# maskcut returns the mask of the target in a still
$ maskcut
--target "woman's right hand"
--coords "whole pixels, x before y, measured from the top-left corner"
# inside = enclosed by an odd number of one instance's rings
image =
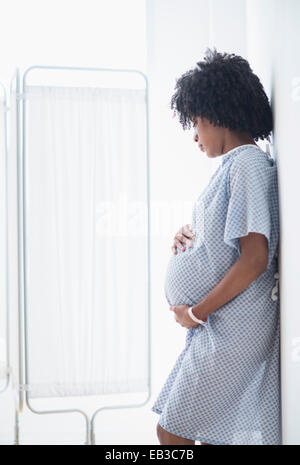
[[[179,229],[179,231],[175,234],[172,247],[171,248],[173,253],[177,255],[177,247],[180,247],[182,251],[185,251],[185,247],[184,244],[186,244],[190,246],[192,246],[192,241],[195,237],[192,231],[192,228],[190,224],[187,224]]]

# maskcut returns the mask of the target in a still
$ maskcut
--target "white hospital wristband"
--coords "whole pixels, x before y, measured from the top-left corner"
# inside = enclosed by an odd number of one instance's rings
[[[197,318],[195,316],[192,312],[193,307],[192,306],[188,308],[188,313],[192,320],[203,325],[205,325],[205,322],[204,321]]]

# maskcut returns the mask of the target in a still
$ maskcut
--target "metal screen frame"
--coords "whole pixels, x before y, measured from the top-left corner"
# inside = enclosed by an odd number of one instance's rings
[[[7,101],[7,95],[6,90],[4,85],[0,81],[0,87],[3,92],[3,97],[2,99],[4,107],[4,143],[5,171],[4,175],[5,183],[5,197],[4,201],[5,205],[5,259],[6,281],[6,308],[5,312],[6,316],[5,326],[6,340],[6,373],[4,387],[1,387],[0,394],[6,391],[9,385],[10,381],[10,355],[9,346],[10,342],[9,331],[9,285],[8,262],[8,155],[7,132],[7,114],[8,110]]]
[[[148,81],[147,77],[143,72],[133,69],[121,69],[78,67],[52,66],[45,66],[35,65],[26,69],[23,75],[21,93],[18,86],[19,69],[17,69],[17,99],[22,107],[20,111],[17,104],[17,112],[22,111],[22,123],[17,122],[18,182],[19,197],[18,218],[19,260],[19,270],[20,282],[19,280],[20,294],[19,316],[20,330],[19,334],[20,356],[20,380],[21,378],[20,395],[21,405],[23,405],[23,393],[25,397],[25,403],[31,412],[37,414],[72,413],[76,412],[82,414],[85,420],[86,430],[85,445],[95,444],[95,435],[94,426],[96,417],[100,411],[108,409],[135,408],[144,406],[151,397],[151,322],[150,313],[151,309],[150,292],[151,285],[150,272],[150,203],[149,158],[149,116]],[[148,386],[147,397],[142,403],[124,404],[100,407],[95,410],[91,417],[83,410],[74,408],[70,409],[42,410],[36,410],[31,406],[28,394],[28,386],[30,386],[30,381],[28,371],[28,327],[27,323],[28,317],[27,312],[26,289],[26,249],[25,245],[26,219],[26,196],[24,168],[26,156],[26,80],[30,72],[35,69],[40,69],[74,71],[133,73],[137,73],[143,77],[145,81],[146,109],[146,161],[147,171],[146,175],[147,189],[147,230],[148,282],[148,296],[147,300],[148,312]],[[22,129],[22,140],[20,137],[20,130],[19,123]]]

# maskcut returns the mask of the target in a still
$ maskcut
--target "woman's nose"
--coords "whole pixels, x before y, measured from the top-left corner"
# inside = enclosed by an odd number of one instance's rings
[[[194,132],[193,139],[196,143],[198,141],[198,137],[197,130],[195,127]]]

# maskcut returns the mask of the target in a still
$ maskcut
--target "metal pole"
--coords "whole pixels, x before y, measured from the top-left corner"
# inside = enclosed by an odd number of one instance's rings
[[[5,170],[5,221],[5,250],[6,286],[6,345],[6,379],[4,387],[1,389],[0,393],[4,392],[7,388],[9,384],[10,378],[10,373],[9,368],[10,364],[9,349],[9,296],[8,285],[9,281],[8,274],[8,204],[7,206],[8,198],[8,185],[7,180],[8,172],[7,168],[8,162],[7,132],[7,113],[8,109],[7,104],[7,97],[6,90],[3,84],[1,82],[0,85],[2,87],[4,96],[3,98],[4,112],[4,136]]]

